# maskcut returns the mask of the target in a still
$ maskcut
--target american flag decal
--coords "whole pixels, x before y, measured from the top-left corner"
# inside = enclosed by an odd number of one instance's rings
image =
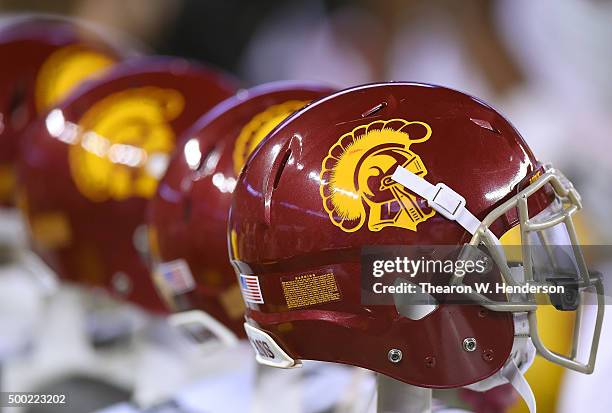
[[[185,260],[179,259],[170,262],[160,263],[157,268],[158,276],[157,281],[160,288],[173,294],[182,294],[192,290],[195,288],[195,283],[188,265]]]
[[[263,304],[264,302],[258,278],[257,276],[240,274],[239,276],[240,288],[245,302],[253,303],[258,304]]]

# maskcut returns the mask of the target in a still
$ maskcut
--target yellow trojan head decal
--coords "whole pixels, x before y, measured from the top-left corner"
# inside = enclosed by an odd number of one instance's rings
[[[169,122],[178,117],[184,109],[184,99],[180,93],[174,90],[146,87],[115,93],[94,104],[84,115],[79,122],[80,138],[69,150],[69,159],[71,171],[76,185],[82,194],[94,202],[101,202],[109,199],[121,200],[131,197],[149,198],[153,196],[159,180],[165,171],[170,154],[175,145],[175,134]]]
[[[331,148],[322,163],[320,192],[324,206],[333,224],[346,232],[353,232],[359,230],[367,220],[369,231],[379,231],[386,227],[397,227],[416,231],[417,225],[434,215],[435,211],[425,206],[424,202],[390,178],[398,164],[418,175],[425,176],[427,171],[419,156],[408,149],[412,144],[424,142],[430,138],[432,131],[429,125],[423,122],[393,119],[386,121],[375,121],[369,124],[360,126],[345,134]]]
[[[101,74],[115,62],[108,56],[82,46],[74,45],[62,48],[50,55],[41,68],[36,80],[35,98],[37,111],[42,112],[58,102],[84,81]]]
[[[303,101],[291,100],[278,105],[271,106],[264,111],[253,117],[242,129],[236,141],[233,153],[234,174],[239,175],[241,170],[250,154],[270,131],[291,114],[305,106],[309,102]]]

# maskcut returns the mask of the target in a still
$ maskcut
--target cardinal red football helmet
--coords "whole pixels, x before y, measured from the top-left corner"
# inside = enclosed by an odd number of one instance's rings
[[[446,294],[429,294],[430,303],[407,304],[401,300],[374,304],[361,299],[373,272],[364,267],[364,253],[373,247],[420,246],[434,258],[442,246],[463,246],[460,256],[478,253],[467,246],[481,247],[494,262],[490,283],[515,286],[525,281],[538,286],[564,281],[568,278],[535,279],[533,264],[528,258],[534,243],[546,246],[547,232],[553,230],[569,238],[576,269],[572,282],[576,292],[595,288],[601,293],[600,279],[587,271],[573,228],[571,215],[581,207],[578,193],[560,173],[539,163],[521,136],[503,116],[479,99],[442,87],[409,83],[388,83],[362,86],[340,92],[309,105],[276,128],[249,158],[235,187],[228,228],[230,256],[237,273],[247,308],[245,328],[261,363],[278,367],[295,367],[304,359],[338,362],[364,367],[413,385],[434,388],[450,388],[479,384],[501,371],[509,381],[508,365],[530,363],[529,337],[541,355],[563,366],[587,373],[593,369],[603,312],[602,295],[598,294],[597,321],[589,359],[585,364],[576,360],[575,351],[567,357],[551,352],[538,337],[534,295],[515,303],[516,294],[461,293],[467,302],[447,301]],[[523,263],[510,267],[496,239],[517,225],[523,233]],[[575,298],[556,304],[564,311],[580,310],[585,303]],[[447,286],[464,286],[468,282],[456,273],[438,282]],[[403,280],[395,269],[390,282]],[[492,386],[475,386],[482,391]]]
[[[85,85],[26,131],[18,166],[18,201],[27,219],[33,248],[61,278],[93,286],[104,286],[131,301],[153,310],[164,309],[150,280],[146,259],[147,246],[145,220],[145,208],[166,168],[179,136],[211,107],[235,93],[234,81],[219,73],[178,58],[153,57],[132,59],[116,66],[103,77]]]
[[[279,82],[259,86],[243,91],[216,106],[186,132],[149,207],[149,221],[151,250],[156,269],[154,275],[157,286],[172,310],[193,315],[203,312],[211,316],[239,336],[244,336],[244,308],[234,272],[228,260],[226,239],[227,219],[234,185],[248,155],[274,127],[292,113],[314,100],[330,94],[333,90],[316,84],[289,82]],[[191,318],[178,315],[174,320],[188,320]]]
[[[83,81],[101,73],[117,61],[128,55],[128,49],[92,26],[87,26],[74,20],[45,16],[14,16],[0,22],[0,59],[2,63],[2,75],[0,79],[0,205],[12,205],[14,196],[14,165],[20,136],[28,125],[39,115],[46,112],[52,105],[57,103]]]

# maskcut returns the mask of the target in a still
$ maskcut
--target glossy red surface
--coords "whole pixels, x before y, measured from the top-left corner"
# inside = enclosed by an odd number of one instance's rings
[[[235,82],[224,75],[181,59],[156,57],[134,59],[117,66],[102,78],[83,86],[57,108],[29,128],[24,137],[23,150],[19,165],[20,203],[28,220],[34,248],[63,279],[90,285],[103,286],[150,310],[163,310],[163,306],[151,282],[146,262],[146,244],[145,207],[166,167],[177,138],[204,113],[216,104],[235,93]]]
[[[394,184],[388,178],[399,163],[419,171],[427,170],[426,179],[433,183],[443,182],[465,197],[468,209],[480,219],[511,196],[532,177],[539,164],[522,138],[509,122],[485,103],[462,93],[441,87],[406,83],[388,83],[363,86],[339,92],[304,109],[277,128],[251,156],[237,183],[230,214],[228,232],[232,261],[240,273],[258,275],[265,304],[247,303],[246,317],[248,322],[268,332],[292,358],[339,362],[364,367],[415,385],[438,388],[460,387],[484,379],[502,367],[512,347],[514,328],[511,314],[485,311],[479,305],[442,305],[420,321],[402,317],[393,305],[365,305],[361,302],[360,255],[362,247],[377,245],[461,245],[471,237],[463,228],[429,209],[424,200],[400,189],[389,190]],[[281,283],[298,275],[332,273],[341,299],[290,308]],[[508,215],[499,220],[492,229],[499,235],[517,223]],[[478,351],[465,352],[461,344],[466,337],[477,338]],[[400,349],[404,356],[400,363],[391,363],[388,358],[389,349]],[[407,216],[411,198],[413,215]],[[375,155],[378,163],[369,163]]]
[[[181,259],[187,262],[196,282],[196,289],[180,296],[169,297],[171,307],[175,310],[199,309],[210,314],[240,336],[244,336],[243,315],[244,308],[234,272],[228,260],[226,239],[228,214],[233,190],[241,163],[257,140],[264,137],[266,131],[287,115],[286,110],[296,110],[313,100],[326,96],[333,91],[329,88],[314,84],[287,82],[278,82],[249,89],[223,102],[213,109],[184,134],[180,148],[176,152],[165,176],[160,183],[157,193],[150,204],[149,222],[156,242],[152,249],[156,254],[156,261],[165,262]]]
[[[111,61],[116,61],[121,59],[129,52],[118,47],[102,36],[70,20],[50,17],[14,17],[3,21],[0,27],[0,59],[2,66],[0,81],[0,205],[9,206],[13,204],[14,192],[14,175],[13,170],[18,145],[22,134],[26,127],[48,108],[40,106],[41,94],[55,86],[45,85],[40,72],[52,57],[57,64],[63,58],[55,53],[66,51],[74,56],[78,53],[96,53]],[[59,73],[67,67],[52,63],[56,72],[51,77],[56,76],[64,82],[73,74]],[[102,71],[95,70],[90,74],[87,69],[81,67],[72,75],[87,78]],[[74,66],[67,69],[73,70]]]

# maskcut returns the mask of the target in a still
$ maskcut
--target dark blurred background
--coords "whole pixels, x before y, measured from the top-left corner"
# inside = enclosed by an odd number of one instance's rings
[[[251,83],[284,78],[305,78],[323,80],[349,85],[354,83],[396,78],[401,72],[404,76],[438,78],[443,81],[446,72],[456,71],[454,83],[469,82],[482,83],[479,87],[494,95],[504,94],[516,84],[524,80],[520,70],[506,50],[495,23],[496,3],[488,0],[439,1],[373,0],[261,0],[251,1],[229,0],[220,1],[204,0],[86,0],[32,1],[2,0],[0,6],[5,11],[24,11],[74,15],[128,32],[160,54],[176,55],[198,59],[235,73]],[[426,68],[428,59],[440,73],[431,73]],[[427,46],[435,47],[431,56],[424,60]]]

